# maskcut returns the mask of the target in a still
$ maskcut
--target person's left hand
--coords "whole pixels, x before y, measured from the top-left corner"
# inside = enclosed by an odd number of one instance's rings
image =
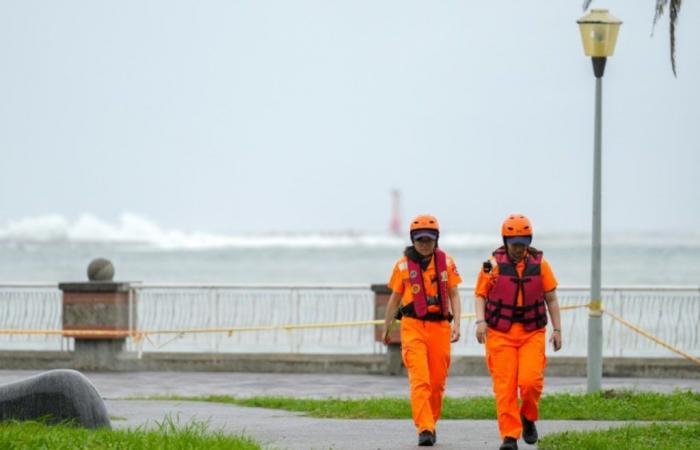
[[[458,341],[460,337],[460,324],[458,323],[454,323],[452,324],[451,335],[451,342],[453,342],[453,343]]]
[[[562,342],[561,331],[553,331],[549,341],[552,345],[555,352],[560,350],[562,345]]]

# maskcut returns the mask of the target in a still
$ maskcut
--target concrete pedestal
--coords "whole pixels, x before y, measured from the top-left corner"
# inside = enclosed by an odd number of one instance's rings
[[[130,304],[130,284],[107,281],[91,281],[74,283],[60,283],[59,287],[63,292],[63,300],[62,317],[64,336],[74,337],[73,367],[84,370],[116,370],[117,358],[124,350],[130,325],[136,326],[135,305]]]
[[[404,375],[406,371],[402,360],[401,344],[389,344],[387,347],[387,353],[386,357],[387,367],[386,374],[395,376],[400,375]]]
[[[390,334],[390,342],[387,346],[386,361],[386,374],[391,375],[400,375],[404,373],[401,351],[400,325],[397,323]],[[391,291],[386,285],[380,284],[375,284],[370,286],[375,296],[375,319],[383,320],[385,317],[385,313]],[[375,328],[375,341],[379,342],[383,342],[383,326],[378,324]]]
[[[74,367],[80,368],[82,370],[90,370],[94,371],[105,370],[118,370],[118,364],[117,357],[125,350],[125,339],[75,339],[73,358]]]

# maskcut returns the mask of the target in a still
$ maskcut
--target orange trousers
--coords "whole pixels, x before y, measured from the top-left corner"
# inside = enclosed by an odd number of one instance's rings
[[[538,420],[538,403],[542,393],[544,382],[544,369],[546,364],[545,347],[545,328],[531,331],[525,331],[522,324],[516,322],[507,333],[488,328],[486,340],[486,354],[487,364],[492,377],[494,395],[495,393],[499,431],[502,439],[508,436],[519,440],[522,431],[521,414],[529,420],[534,421]],[[518,405],[518,389],[520,394],[521,406]]]
[[[451,326],[448,321],[426,321],[405,317],[401,321],[401,341],[403,362],[407,369],[410,388],[410,396],[413,419],[418,433],[427,430],[433,431],[441,412],[444,389],[450,363],[450,344]]]

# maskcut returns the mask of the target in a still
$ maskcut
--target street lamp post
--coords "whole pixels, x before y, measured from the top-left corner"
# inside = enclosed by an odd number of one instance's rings
[[[590,13],[578,20],[584,49],[586,56],[592,57],[593,69],[596,80],[595,101],[594,160],[593,195],[592,234],[591,284],[588,329],[587,384],[587,392],[600,392],[602,385],[602,319],[601,296],[601,157],[602,151],[601,147],[602,79],[607,58],[613,54],[620,26],[622,22],[612,16],[604,9],[592,9]]]

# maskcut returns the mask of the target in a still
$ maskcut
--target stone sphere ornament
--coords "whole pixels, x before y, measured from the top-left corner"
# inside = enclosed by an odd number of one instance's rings
[[[114,276],[115,271],[114,266],[111,261],[104,258],[96,258],[89,263],[87,270],[88,279],[91,281],[112,281]]]

